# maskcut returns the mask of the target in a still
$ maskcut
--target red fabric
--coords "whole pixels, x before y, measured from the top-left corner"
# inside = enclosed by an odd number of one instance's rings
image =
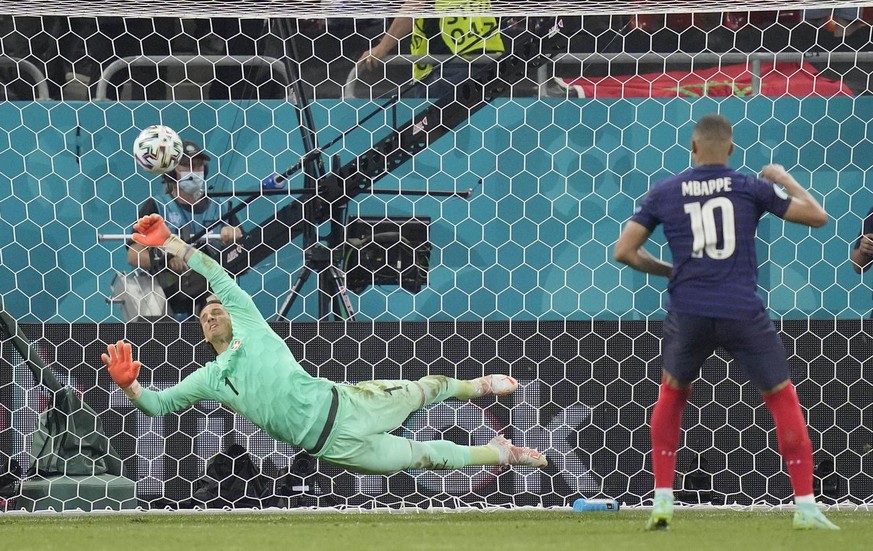
[[[768,395],[764,395],[764,401],[774,418],[780,452],[786,464],[795,495],[805,496],[813,494],[813,469],[812,446],[794,385],[790,383],[786,387],[775,393]]]
[[[746,64],[738,64],[693,71],[675,71],[637,75],[567,78],[560,79],[565,86],[575,89],[581,97],[592,98],[660,97],[747,96],[751,94],[752,78],[751,67]],[[765,96],[820,96],[853,95],[852,91],[842,83],[818,75],[818,71],[809,63],[780,63],[761,63],[761,94]]]
[[[672,488],[675,475],[675,456],[681,429],[682,413],[692,389],[677,389],[662,382],[659,396],[650,420],[652,447],[652,464],[655,480],[655,488]]]

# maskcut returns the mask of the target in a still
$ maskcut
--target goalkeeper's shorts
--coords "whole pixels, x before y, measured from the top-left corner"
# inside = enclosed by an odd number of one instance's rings
[[[423,406],[425,398],[423,389],[417,382],[405,380],[364,381],[356,385],[337,385],[337,408],[330,434],[325,437],[323,446],[317,450],[308,450],[314,455],[363,472],[383,472],[395,466],[402,468],[409,462],[410,446],[407,439],[387,434],[402,424],[410,414]]]

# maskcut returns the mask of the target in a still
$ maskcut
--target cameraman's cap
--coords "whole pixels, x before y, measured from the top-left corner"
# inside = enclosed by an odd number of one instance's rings
[[[200,158],[205,161],[209,161],[210,157],[206,154],[198,144],[192,141],[186,140],[183,143],[183,155],[189,158]]]

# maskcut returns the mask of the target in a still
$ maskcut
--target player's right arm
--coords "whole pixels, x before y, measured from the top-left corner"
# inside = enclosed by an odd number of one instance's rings
[[[655,227],[660,223],[660,217],[656,214],[658,201],[656,197],[658,191],[654,187],[646,195],[642,202],[626,225],[614,247],[614,259],[644,273],[672,278],[673,265],[656,258],[644,248]]]
[[[111,377],[124,392],[136,407],[148,416],[161,416],[171,412],[186,409],[201,400],[209,398],[209,386],[206,382],[206,369],[199,369],[172,387],[161,391],[153,391],[142,387],[137,380],[141,363],[133,360],[131,344],[122,341],[107,346],[107,352],[101,355],[102,360],[107,367]]]
[[[182,260],[191,268],[206,278],[210,285],[212,291],[220,300],[225,308],[234,316],[234,320],[257,324],[267,325],[250,296],[240,288],[219,264],[207,255],[197,250],[177,236],[172,235],[160,215],[152,214],[142,218],[135,224],[132,239],[138,243],[151,247],[159,247],[166,253]]]
[[[827,213],[815,198],[804,188],[779,164],[771,164],[764,167],[760,174],[762,178],[781,185],[792,199],[782,218],[785,220],[802,224],[813,227],[820,227],[825,225],[829,218]]]
[[[371,49],[364,52],[359,59],[358,63],[369,69],[375,68],[378,61],[384,58],[395,49],[400,41],[411,34],[413,26],[413,19],[408,17],[395,17],[384,35],[378,44]]]
[[[632,220],[627,223],[614,248],[614,257],[616,261],[623,263],[639,271],[657,276],[671,277],[673,265],[656,258],[643,247],[651,234],[650,230],[641,223]]]

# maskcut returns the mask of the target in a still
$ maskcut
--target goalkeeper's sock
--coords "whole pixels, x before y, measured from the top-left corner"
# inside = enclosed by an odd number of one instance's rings
[[[459,445],[447,440],[418,441],[409,440],[411,451],[411,461],[405,465],[392,470],[396,471],[409,468],[418,469],[426,469],[447,470],[457,469],[476,464],[473,460],[473,453],[474,447]],[[381,468],[380,472],[390,473],[387,469]],[[390,456],[384,459],[392,460]]]
[[[470,446],[471,456],[471,461],[470,465],[501,465],[501,460],[499,450],[489,445],[483,445],[481,446]]]
[[[445,400],[449,398],[468,399],[472,394],[474,390],[473,385],[468,381],[463,381],[449,377],[440,375],[428,375],[415,382],[420,386],[423,396],[423,401],[422,406]]]
[[[655,480],[655,488],[672,488],[675,475],[675,456],[680,434],[682,415],[683,410],[691,392],[690,388],[678,389],[662,381],[659,396],[650,421],[652,446],[652,462]]]
[[[763,396],[764,401],[774,418],[779,449],[787,468],[795,496],[807,496],[813,494],[813,472],[812,447],[808,432],[796,392],[795,387],[789,382],[787,386],[774,393]]]

